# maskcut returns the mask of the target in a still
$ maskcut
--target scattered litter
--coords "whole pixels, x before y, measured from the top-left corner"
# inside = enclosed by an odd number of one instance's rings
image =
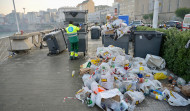
[[[64,102],[66,102],[66,99],[78,99],[74,97],[64,97],[63,103]]]
[[[190,85],[185,85],[186,81],[181,78],[176,78],[174,75],[170,74],[163,70],[165,67],[165,60],[160,57],[148,54],[146,59],[141,58],[137,57],[133,58],[130,56],[125,54],[121,48],[112,46],[111,45],[107,47],[98,47],[96,53],[97,57],[91,58],[85,63],[81,65],[80,74],[84,83],[84,87],[76,93],[76,98],[82,101],[82,103],[86,103],[88,107],[92,107],[95,105],[99,106],[101,109],[109,111],[124,111],[126,110],[131,111],[135,110],[136,105],[141,104],[147,95],[157,100],[161,101],[166,100],[170,105],[175,106],[184,106],[188,105],[190,100],[186,100],[177,93],[181,91],[184,95],[190,96]],[[166,85],[164,84],[162,85],[159,79],[165,79],[168,77],[170,84]],[[114,26],[117,26],[119,21],[121,20],[117,20],[117,22],[114,22]]]
[[[74,69],[72,72],[72,77],[74,77],[75,73]]]

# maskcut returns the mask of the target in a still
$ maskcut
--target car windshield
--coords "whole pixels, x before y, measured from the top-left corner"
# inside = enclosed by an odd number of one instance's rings
[[[185,24],[190,24],[190,18],[185,18],[184,21]]]
[[[175,25],[177,23],[173,22],[167,22],[166,25]]]

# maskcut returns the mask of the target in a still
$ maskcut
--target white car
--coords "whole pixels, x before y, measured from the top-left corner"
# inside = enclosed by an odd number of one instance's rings
[[[183,30],[189,30],[190,28],[190,14],[186,14],[184,18],[182,26]]]

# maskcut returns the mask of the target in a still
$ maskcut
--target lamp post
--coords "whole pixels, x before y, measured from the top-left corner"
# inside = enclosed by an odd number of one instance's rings
[[[19,27],[17,16],[16,11],[15,4],[14,0],[13,1],[13,3],[15,15],[17,27],[18,32],[20,32]]]
[[[154,10],[153,21],[153,28],[157,28],[158,23],[158,19],[159,5],[159,1],[157,0],[155,0],[154,6]]]

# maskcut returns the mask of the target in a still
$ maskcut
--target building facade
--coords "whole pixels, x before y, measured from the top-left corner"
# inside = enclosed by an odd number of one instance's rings
[[[109,8],[111,7],[107,5],[98,5],[100,6],[95,6],[95,12]]]
[[[163,21],[176,20],[180,20],[180,18],[176,17],[175,12],[178,8],[182,8],[187,7],[185,8],[190,8],[190,0],[159,0],[159,21]],[[135,0],[135,8],[136,6],[135,11],[135,19],[143,19],[143,15],[153,13],[154,7],[154,0]]]
[[[134,13],[136,7],[135,6],[135,0],[122,0],[119,2],[120,6],[120,14],[123,15],[129,15],[130,20],[133,20],[135,18]]]
[[[92,13],[96,11],[95,10],[94,1],[92,0],[86,0],[81,3],[77,5],[77,8],[80,10],[88,10],[88,13]]]

